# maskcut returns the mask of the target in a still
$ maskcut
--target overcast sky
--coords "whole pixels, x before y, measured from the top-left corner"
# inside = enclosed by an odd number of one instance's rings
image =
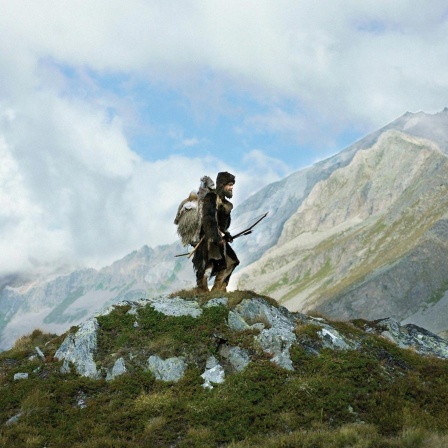
[[[446,0],[311,0],[0,0],[0,275],[46,268],[60,264],[101,267],[146,244],[154,246],[176,240],[173,219],[178,203],[198,185],[200,176],[226,170],[236,173],[236,205],[263,186],[333,154],[408,111],[438,112],[448,105],[448,5]]]

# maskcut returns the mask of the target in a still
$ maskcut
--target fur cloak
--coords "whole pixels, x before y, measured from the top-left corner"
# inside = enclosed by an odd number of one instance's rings
[[[212,260],[213,266],[211,276],[216,275],[216,272],[226,268],[226,255],[239,264],[237,256],[228,242],[230,235],[228,231],[231,223],[231,212],[234,205],[224,196],[223,189],[226,184],[235,180],[234,176],[229,173],[219,173],[217,179],[216,192],[209,192],[204,198],[202,202],[202,226],[200,236],[204,236],[204,240],[196,251],[193,258],[193,266],[199,279],[203,276],[207,266]],[[222,239],[226,240],[224,245],[219,244]]]

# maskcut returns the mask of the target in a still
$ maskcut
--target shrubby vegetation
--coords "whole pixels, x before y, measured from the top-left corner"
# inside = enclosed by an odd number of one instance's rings
[[[297,344],[290,350],[295,371],[287,371],[277,366],[254,342],[254,331],[233,333],[226,324],[227,309],[222,307],[205,308],[200,318],[166,316],[147,306],[138,312],[139,327],[134,327],[134,316],[127,314],[129,307],[123,306],[100,318],[97,359],[98,367],[109,368],[117,357],[124,355],[129,372],[111,381],[86,379],[74,373],[60,374],[61,361],[54,360],[52,356],[63,340],[63,336],[47,335],[38,330],[18,340],[13,349],[0,354],[0,447],[7,447],[221,447],[304,447],[435,448],[448,446],[448,361],[420,356],[408,350],[402,350],[385,339],[363,332],[362,322],[333,323],[339,332],[360,341],[359,349],[350,351],[321,350],[319,357]],[[205,391],[201,377],[207,357],[212,354],[219,358],[218,347],[223,340],[244,347],[251,352],[252,361],[243,372],[227,374],[225,382]],[[156,353],[163,357],[189,354],[188,371],[178,383],[158,382],[144,366],[148,356]],[[296,328],[297,339],[311,346],[318,330],[313,324]],[[230,308],[254,293],[228,293]],[[16,372],[29,373],[27,380],[13,380]],[[45,353],[45,361],[36,355],[36,345]],[[192,293],[185,291],[176,294],[193,299]],[[199,298],[205,303],[213,295],[204,295]]]

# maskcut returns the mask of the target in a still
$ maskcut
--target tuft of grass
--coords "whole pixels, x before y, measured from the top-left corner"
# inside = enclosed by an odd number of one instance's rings
[[[186,290],[180,290],[169,295],[169,297],[179,297],[186,300],[197,300],[200,305],[203,305],[213,298],[220,298],[224,297],[228,299],[228,307],[233,308],[245,299],[259,298],[263,299],[273,306],[278,307],[279,305],[277,301],[271,297],[248,290],[238,290],[225,292],[219,291],[211,291],[206,293],[202,292],[198,292],[196,288]]]
[[[13,350],[19,352],[34,351],[36,346],[38,346],[42,349],[48,342],[55,338],[59,338],[58,335],[45,333],[39,329],[35,329],[34,331],[17,339],[13,346]]]

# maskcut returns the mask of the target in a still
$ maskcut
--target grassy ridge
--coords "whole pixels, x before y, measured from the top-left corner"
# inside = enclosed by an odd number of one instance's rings
[[[300,324],[295,331],[299,343],[290,350],[295,372],[279,368],[254,342],[254,332],[232,333],[226,323],[228,308],[222,307],[207,308],[199,318],[166,316],[149,307],[139,310],[139,327],[133,326],[135,316],[127,314],[128,307],[120,307],[107,316],[101,317],[96,358],[98,367],[110,367],[117,356],[124,356],[129,372],[109,382],[84,378],[74,373],[63,375],[58,371],[62,363],[51,358],[62,339],[36,331],[18,341],[11,351],[0,353],[0,446],[35,447],[211,447],[215,446],[246,447],[440,447],[448,445],[448,362],[434,358],[423,358],[410,351],[400,349],[386,340],[364,332],[353,323],[333,323],[339,332],[359,341],[360,349],[351,351],[322,350],[318,357],[305,348],[313,345],[320,327]],[[201,377],[207,357],[212,353],[219,358],[218,346],[221,341],[250,350],[253,360],[243,372],[226,374],[225,383],[215,386],[213,390],[203,390]],[[153,353],[164,356],[185,355],[189,365],[185,376],[177,383],[158,382],[144,366],[145,361]],[[245,294],[229,293],[231,306],[239,302]],[[29,380],[13,381],[16,372],[29,372]],[[33,356],[36,344],[45,351],[46,360]],[[17,423],[5,425],[8,419],[20,413]]]

